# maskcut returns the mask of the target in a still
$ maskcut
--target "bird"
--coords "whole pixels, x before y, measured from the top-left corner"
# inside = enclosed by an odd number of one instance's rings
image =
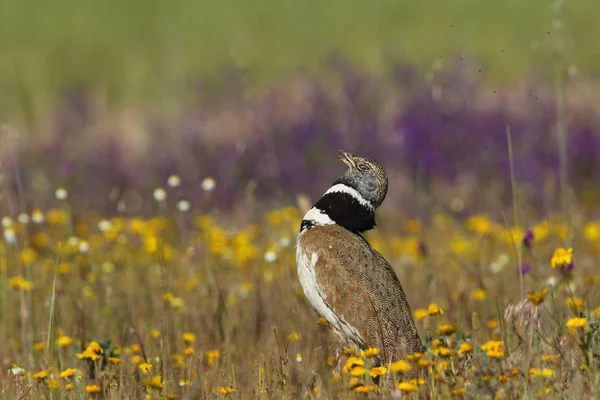
[[[299,280],[307,301],[320,316],[326,319],[341,347],[362,350],[369,348],[379,348],[379,353],[374,360],[375,365],[385,365],[424,350],[402,285],[390,264],[361,234],[376,227],[375,211],[383,202],[388,192],[388,178],[386,170],[375,160],[357,156],[339,149],[339,159],[348,166],[348,170],[338,178],[303,217],[296,243],[296,261]],[[410,379],[414,375],[404,374]]]

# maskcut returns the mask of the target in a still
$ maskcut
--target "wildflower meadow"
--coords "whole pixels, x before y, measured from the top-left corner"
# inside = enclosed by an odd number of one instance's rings
[[[555,0],[530,4],[509,0],[489,6],[469,0],[415,3],[382,1],[376,5],[307,1],[303,10],[288,2],[153,2],[68,2],[50,6],[43,1],[8,1],[0,5],[0,399],[6,399],[505,399],[592,399],[600,396],[600,120],[596,3]],[[389,173],[389,194],[376,214],[377,227],[363,236],[388,260],[401,281],[423,344],[423,350],[384,366],[374,364],[380,348],[340,348],[326,323],[307,303],[296,272],[296,240],[303,216],[346,168],[337,158],[337,149],[377,160]]]

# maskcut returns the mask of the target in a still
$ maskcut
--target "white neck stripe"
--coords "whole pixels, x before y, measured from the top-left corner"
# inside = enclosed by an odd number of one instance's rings
[[[366,199],[363,198],[359,192],[355,189],[345,184],[339,183],[329,188],[325,193],[325,195],[331,193],[345,193],[350,195],[358,201],[362,205],[373,211],[375,210],[375,207],[369,203]]]
[[[313,206],[304,216],[303,220],[309,221],[313,221],[317,225],[330,225],[335,223],[325,212]]]

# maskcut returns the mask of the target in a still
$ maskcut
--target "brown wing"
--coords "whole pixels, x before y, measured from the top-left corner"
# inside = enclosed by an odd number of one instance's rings
[[[368,346],[379,348],[381,361],[386,363],[418,351],[422,351],[422,347],[409,305],[399,279],[387,261],[360,236],[336,225],[328,225],[314,228],[306,232],[303,242],[306,252],[317,252],[318,258],[315,267],[317,281],[328,304],[347,323],[356,329]]]

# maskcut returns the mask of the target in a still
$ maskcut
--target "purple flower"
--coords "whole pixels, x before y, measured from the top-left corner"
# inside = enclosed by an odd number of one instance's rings
[[[568,264],[561,267],[561,270],[566,274],[567,274],[571,273],[574,269],[574,262],[572,262]]]
[[[526,263],[522,265],[520,269],[519,267],[519,273],[523,275],[524,276],[528,274],[530,272],[532,268],[530,264],[528,263]]]
[[[428,248],[426,244],[420,240],[418,249],[420,255],[425,258],[428,256]]]
[[[527,248],[531,248],[534,240],[534,235],[533,231],[529,230],[528,230],[524,236],[522,241],[524,246]]]

